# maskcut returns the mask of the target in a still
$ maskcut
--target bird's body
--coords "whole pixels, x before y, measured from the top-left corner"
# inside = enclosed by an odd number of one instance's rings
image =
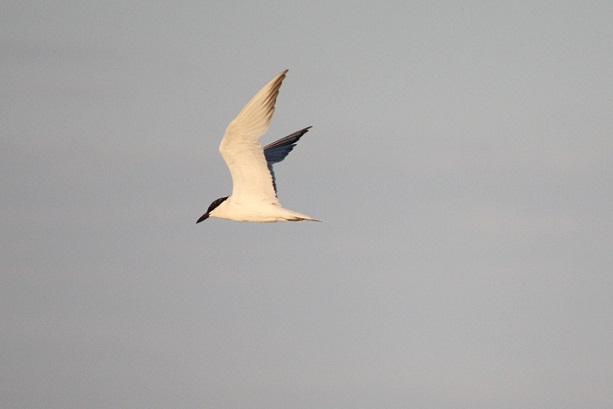
[[[207,211],[197,222],[198,223],[210,217],[224,218],[237,221],[264,222],[295,221],[306,220],[319,221],[314,218],[283,208],[277,199],[275,178],[272,165],[283,160],[293,148],[298,140],[308,131],[310,127],[305,128],[262,148],[259,138],[268,130],[279,89],[287,71],[287,69],[264,86],[247,104],[227,127],[219,149],[231,173],[233,182],[232,195],[215,200],[209,207]]]
[[[236,221],[261,222],[281,222],[285,221],[318,220],[308,216],[283,208],[279,204],[260,202],[262,203],[243,203],[236,201],[230,196],[209,214],[210,217],[215,217],[228,219]]]

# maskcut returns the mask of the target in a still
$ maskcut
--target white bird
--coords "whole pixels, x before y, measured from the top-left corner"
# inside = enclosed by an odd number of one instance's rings
[[[273,113],[278,92],[288,70],[285,70],[270,81],[253,97],[228,126],[218,148],[230,171],[233,183],[233,190],[231,195],[214,200],[204,214],[195,223],[199,223],[210,217],[222,218],[238,221],[261,222],[297,221],[305,220],[320,221],[317,219],[283,208],[277,198],[273,164],[280,162],[287,156],[301,137],[309,130],[310,126],[285,137],[262,148],[259,139],[268,129]]]

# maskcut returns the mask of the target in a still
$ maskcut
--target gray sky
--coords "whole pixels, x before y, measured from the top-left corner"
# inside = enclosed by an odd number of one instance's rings
[[[195,2],[187,7],[174,2],[82,2],[64,1],[6,3],[0,16],[0,252],[0,408],[65,409],[144,408],[609,408],[613,407],[613,37],[611,2],[376,2],[313,2],[301,5],[284,2]],[[276,172],[281,202],[290,209],[323,219],[324,223],[247,224],[214,219],[194,224],[212,200],[231,193],[230,175],[216,149],[226,126],[259,88],[285,68],[290,70],[281,90],[267,143],[311,124],[313,128]]]

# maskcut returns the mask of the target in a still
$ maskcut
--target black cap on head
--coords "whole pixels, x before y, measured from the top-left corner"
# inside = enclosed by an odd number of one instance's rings
[[[211,211],[212,211],[216,208],[224,201],[229,197],[227,196],[214,200],[211,204],[207,210],[205,214],[204,214],[197,220],[196,224],[197,224],[205,220],[209,217]]]

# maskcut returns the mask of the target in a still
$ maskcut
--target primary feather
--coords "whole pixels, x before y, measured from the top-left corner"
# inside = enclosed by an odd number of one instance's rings
[[[293,150],[299,140],[311,127],[311,126],[295,132],[264,147],[264,153],[268,168],[272,178],[272,182],[275,193],[277,193],[276,180],[273,168],[273,165],[284,160],[287,155]]]

